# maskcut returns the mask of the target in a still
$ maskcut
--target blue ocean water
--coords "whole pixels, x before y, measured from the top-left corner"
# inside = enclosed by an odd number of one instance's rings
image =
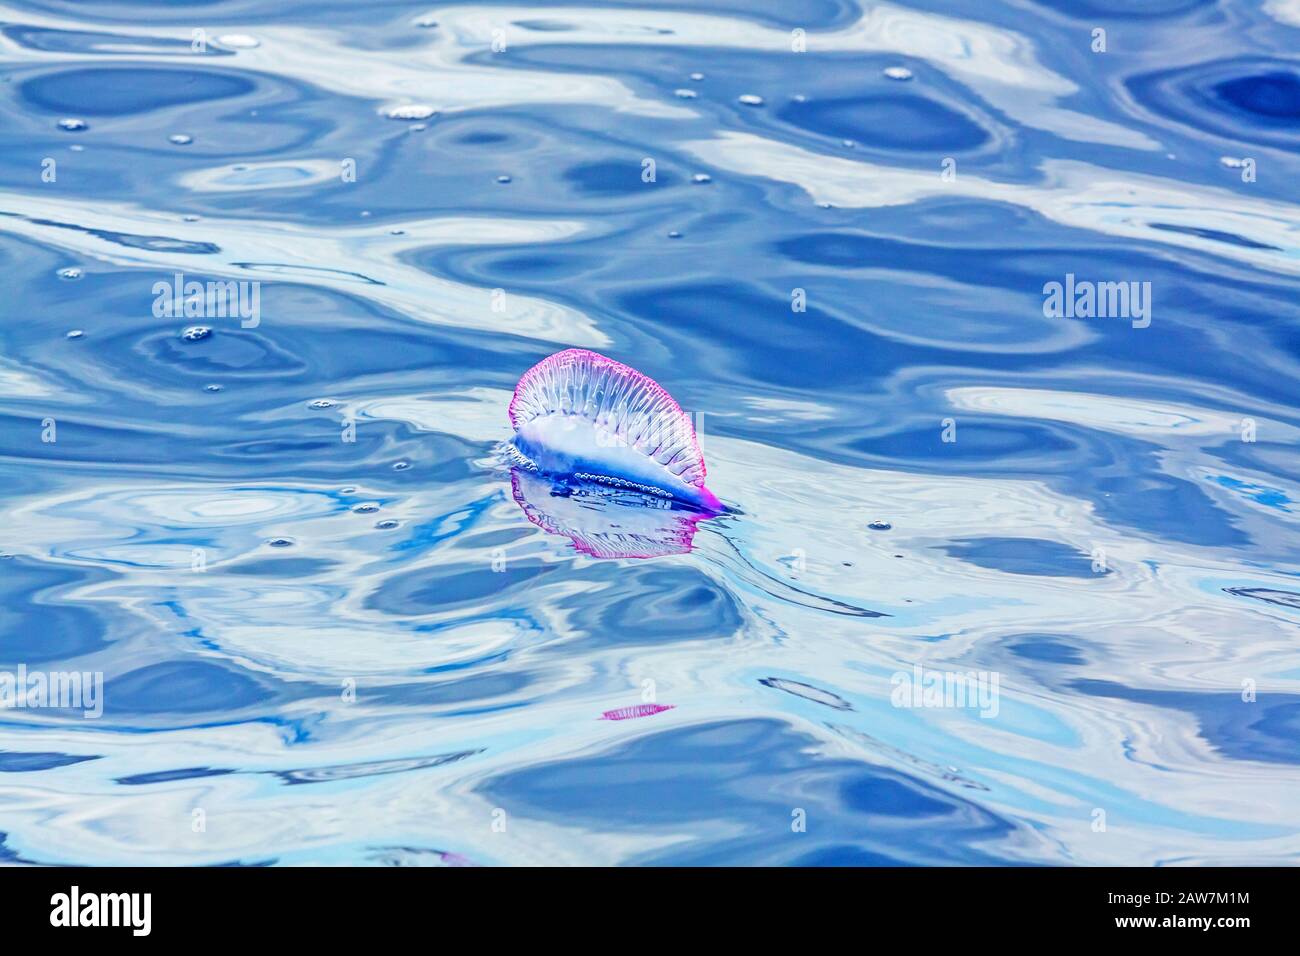
[[[48,1],[0,4],[0,672],[102,675],[101,713],[0,699],[0,853],[9,861],[92,864],[1261,864],[1300,862],[1300,457],[1300,1],[948,0],[409,4],[243,0],[221,3]],[[512,472],[499,453],[514,383],[537,360],[566,347],[594,348],[661,381],[698,423],[711,486],[732,511],[714,520],[606,501]],[[208,282],[243,282],[245,311],[219,315]]]

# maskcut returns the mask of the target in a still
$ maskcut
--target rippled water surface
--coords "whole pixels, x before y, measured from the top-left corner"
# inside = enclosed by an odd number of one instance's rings
[[[1297,559],[1300,311],[1300,2],[939,0],[861,5],[842,0],[428,6],[379,2],[44,2],[0,6],[0,670],[102,672],[103,712],[13,706],[0,715],[0,855],[40,863],[522,864],[619,863],[1287,863],[1300,861],[1300,563]],[[571,492],[511,471],[498,452],[514,382],[535,361],[570,345],[601,351],[660,380],[701,425],[711,487],[732,510],[713,519]],[[180,280],[258,282],[258,317],[158,314],[156,287]],[[1046,314],[1047,284],[1149,282],[1148,316]],[[997,680],[990,706],[907,706],[916,671]]]

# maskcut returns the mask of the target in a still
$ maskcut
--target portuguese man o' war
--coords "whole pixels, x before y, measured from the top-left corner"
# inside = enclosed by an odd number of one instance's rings
[[[516,466],[552,478],[570,478],[684,503],[706,512],[720,513],[725,510],[720,500],[704,485],[706,467],[691,419],[656,381],[626,365],[586,349],[568,349],[547,357],[527,371],[518,382],[508,412],[516,434],[509,450]]]
[[[528,370],[519,381],[508,410],[516,434],[499,448],[510,467],[511,495],[530,522],[549,534],[567,537],[576,552],[596,559],[644,559],[686,554],[698,550],[697,532],[707,524],[715,525],[700,555],[745,585],[791,603],[844,615],[875,618],[888,615],[806,591],[759,568],[720,527],[744,513],[726,506],[704,485],[707,470],[691,419],[658,383],[628,366],[589,350],[570,349],[553,354]]]
[[[655,715],[668,710],[674,709],[675,705],[662,705],[655,703],[647,703],[617,709],[604,712],[600,719],[615,721],[640,718]]]

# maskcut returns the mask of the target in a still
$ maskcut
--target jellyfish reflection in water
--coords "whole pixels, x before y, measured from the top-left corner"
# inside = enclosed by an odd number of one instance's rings
[[[656,495],[573,479],[558,481],[518,468],[511,468],[513,498],[531,522],[549,533],[569,537],[577,551],[595,558],[648,558],[691,552],[697,523],[717,516]]]

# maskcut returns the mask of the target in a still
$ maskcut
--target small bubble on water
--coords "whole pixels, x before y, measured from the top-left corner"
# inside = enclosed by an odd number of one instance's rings
[[[1233,169],[1242,168],[1245,164],[1243,160],[1235,157],[1227,156],[1222,156],[1219,161],[1224,167]]]
[[[184,329],[181,334],[183,340],[191,342],[195,342],[203,340],[209,337],[212,333],[210,328],[202,326],[192,326]]]
[[[496,180],[499,184],[509,184],[512,180],[510,176],[506,175],[499,175]]]
[[[694,72],[689,75],[689,79],[696,82],[702,81],[706,76],[701,72]]]
[[[192,214],[188,214],[182,217],[184,222],[195,222],[200,221],[201,217],[198,215]]]
[[[341,494],[349,495],[354,494],[357,490],[355,486],[347,486],[340,489]]]
[[[848,139],[842,140],[842,145],[846,148],[854,148],[855,144],[854,140]]]
[[[698,94],[693,90],[685,88],[675,89],[674,93],[678,98],[687,99],[692,99],[697,98]]]
[[[703,173],[697,173],[692,176],[692,182],[698,184],[706,184],[712,181],[710,175]]]
[[[85,120],[77,118],[63,118],[58,121],[57,125],[63,130],[77,132],[87,130],[89,127]]]
[[[186,134],[179,134],[171,134],[168,138],[170,142],[176,145],[190,145],[193,141],[192,137]]]
[[[291,538],[281,537],[277,537],[268,541],[269,547],[280,548],[285,548],[293,546],[295,542]]]
[[[892,526],[890,523],[883,520],[878,519],[869,523],[868,526],[870,529],[880,531],[891,530]]]
[[[248,34],[235,34],[223,34],[218,37],[217,42],[222,46],[235,49],[252,49],[260,46],[260,40]]]
[[[432,17],[426,16],[416,20],[416,25],[421,28],[434,28],[438,26],[438,21]]]
[[[57,274],[60,279],[68,281],[74,281],[82,279],[84,274],[82,269],[78,267],[67,267],[58,270]]]
[[[757,107],[764,105],[764,98],[756,94],[743,94],[738,97],[738,102],[744,105]]]
[[[397,228],[390,230],[390,234],[396,236],[405,235],[405,230]]]
[[[387,118],[397,120],[425,120],[437,115],[437,110],[430,105],[421,103],[409,103],[390,107],[383,113]]]
[[[803,103],[807,102],[807,96],[803,94],[795,94],[792,98],[793,101],[797,103]]]
[[[390,530],[399,527],[399,522],[392,519],[386,519],[376,523],[375,528],[382,530]]]
[[[427,129],[427,124],[422,122],[411,124],[408,128],[408,132],[419,132]]]
[[[673,239],[678,239],[682,237],[682,233],[676,230],[672,230],[667,233],[668,238]]]
[[[333,400],[327,399],[318,399],[310,402],[308,406],[309,408],[319,410],[332,408],[336,404]]]
[[[824,209],[829,209],[833,208],[831,203],[827,202],[819,202],[817,204],[819,208]]]
[[[409,469],[411,466],[410,462],[404,460],[394,463],[393,469],[397,471],[403,471]]]
[[[897,81],[907,81],[913,79],[913,72],[908,68],[904,66],[890,66],[883,71],[883,75],[887,78]]]
[[[79,329],[72,329],[65,334],[68,339],[77,339],[84,336],[84,331]]]
[[[213,383],[205,386],[206,391],[214,393],[219,392],[223,390],[223,386],[219,384]]]
[[[364,514],[369,514],[374,513],[380,510],[380,506],[376,503],[372,502],[366,502],[355,505],[352,509],[353,513]]]
[[[69,151],[79,152],[84,151],[85,147],[80,144],[73,144],[69,146]]]

